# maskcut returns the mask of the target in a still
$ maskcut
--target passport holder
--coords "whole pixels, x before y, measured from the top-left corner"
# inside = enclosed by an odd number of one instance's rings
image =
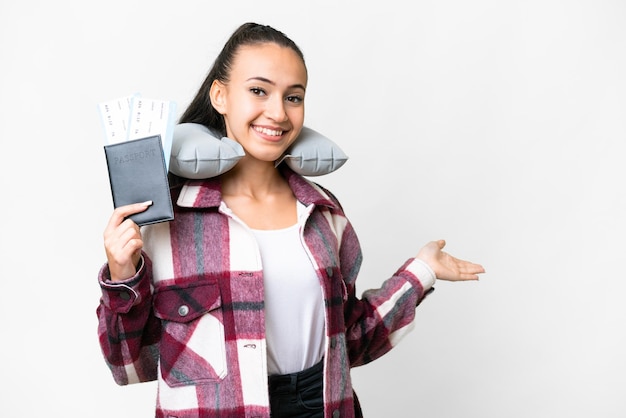
[[[135,203],[139,203],[151,200],[154,203],[143,212],[132,215],[128,217],[140,226],[160,222],[173,220],[174,216],[166,167],[160,135],[156,135],[143,138],[107,145],[104,146],[114,207]]]

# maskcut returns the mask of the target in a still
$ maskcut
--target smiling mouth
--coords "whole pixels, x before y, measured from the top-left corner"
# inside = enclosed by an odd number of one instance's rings
[[[279,137],[283,135],[284,131],[282,130],[276,130],[268,128],[255,126],[254,125],[253,129],[258,132],[265,135]]]

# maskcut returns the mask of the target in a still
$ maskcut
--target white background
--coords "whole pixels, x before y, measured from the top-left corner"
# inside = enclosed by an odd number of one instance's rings
[[[106,1],[0,2],[0,112],[2,216],[0,220],[0,314],[2,318],[0,415],[8,417],[153,417],[155,384],[116,387],[104,363],[97,341],[95,311],[100,293],[95,277],[104,260],[102,233],[112,207],[96,103],[137,92],[148,98],[177,101],[181,110],[190,102],[224,41],[239,24],[249,20],[270,24],[290,35],[304,51],[309,71],[306,124],[336,141],[351,158],[339,171],[316,179],[339,196],[362,241],[365,259],[359,284],[360,291],[377,286],[427,241],[445,237],[451,254],[482,263],[488,271],[478,283],[438,283],[436,292],[419,306],[415,330],[392,353],[369,365],[353,370],[354,383],[367,417],[491,418],[626,417],[625,191],[626,77],[626,2],[602,0],[479,1],[439,0],[367,2],[359,1]]]

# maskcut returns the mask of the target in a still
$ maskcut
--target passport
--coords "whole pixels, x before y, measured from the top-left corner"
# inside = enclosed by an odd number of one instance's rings
[[[173,220],[174,216],[169,184],[167,175],[168,173],[160,134],[111,144],[104,146],[114,208],[129,204],[145,202],[150,200],[154,203],[144,211],[129,216],[138,226]]]

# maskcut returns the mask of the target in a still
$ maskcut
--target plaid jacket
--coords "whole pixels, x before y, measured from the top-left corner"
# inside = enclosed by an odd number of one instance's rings
[[[219,178],[204,180],[189,180],[171,191],[175,202],[175,221],[144,226],[142,232],[144,243],[143,263],[136,276],[123,282],[111,283],[107,265],[103,266],[99,275],[102,297],[97,310],[99,339],[104,356],[116,382],[121,385],[158,379],[156,417],[269,417],[266,352],[264,325],[263,275],[258,248],[250,230],[230,212],[221,199]],[[350,368],[368,363],[390,350],[411,327],[417,305],[434,283],[432,272],[418,260],[410,259],[378,289],[365,291],[359,299],[355,294],[355,283],[361,262],[361,249],[356,235],[337,200],[325,189],[285,168],[284,173],[297,199],[308,208],[308,218],[301,232],[302,241],[318,274],[325,301],[326,341],[324,364],[324,392],[325,418],[354,417],[360,414],[350,377]]]

